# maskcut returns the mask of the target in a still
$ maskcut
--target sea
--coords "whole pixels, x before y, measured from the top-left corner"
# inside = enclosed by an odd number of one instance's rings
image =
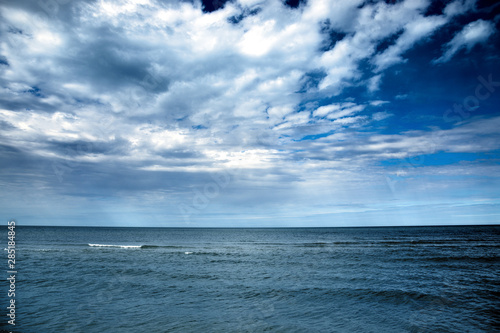
[[[353,228],[228,228],[132,228],[98,227],[44,227],[16,226],[15,326],[8,323],[9,287],[6,250],[0,267],[4,282],[0,295],[2,332],[24,333],[165,332],[485,332],[500,332],[500,226],[371,227]],[[7,248],[7,228],[2,228],[3,245]]]

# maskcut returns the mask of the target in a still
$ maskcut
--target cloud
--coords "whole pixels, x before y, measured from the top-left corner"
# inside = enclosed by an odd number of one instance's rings
[[[372,101],[371,100],[370,105],[374,106],[378,106],[383,105],[389,103],[388,101],[378,100],[373,100],[375,101]]]
[[[447,23],[448,19],[442,16],[434,16],[422,17],[422,16],[407,23],[404,28],[404,31],[394,44],[387,48],[384,52],[379,54],[374,57],[373,62],[377,67],[377,71],[382,71],[391,66],[406,61],[402,58],[402,54],[414,46],[419,41],[431,35],[440,27]]]
[[[363,105],[357,105],[351,102],[332,104],[320,107],[313,112],[314,117],[325,117],[325,116],[329,119],[335,119],[351,115],[361,111],[366,107]]]
[[[373,92],[378,91],[380,87],[379,88],[381,81],[382,75],[375,75],[377,76],[373,76],[369,81],[368,86],[368,91]]]
[[[238,216],[238,210],[248,212],[257,207],[267,207],[254,216],[264,216],[278,207],[293,216],[314,215],[312,206],[325,211],[331,202],[371,201],[380,187],[387,187],[380,163],[389,159],[404,159],[440,151],[453,153],[497,150],[493,125],[499,125],[496,115],[485,115],[446,129],[434,120],[414,130],[412,121],[402,120],[409,111],[409,98],[398,90],[411,91],[421,69],[405,62],[417,45],[424,45],[452,20],[453,16],[464,15],[474,7],[471,1],[455,1],[445,7],[443,14],[426,16],[430,1],[413,0],[385,2],[310,0],[293,9],[277,0],[225,2],[210,12],[198,1],[101,1],[56,2],[53,9],[42,7],[45,2],[21,1],[4,2],[0,7],[0,154],[4,173],[0,178],[1,185],[17,198],[26,196],[32,183],[39,192],[31,197],[38,210],[48,205],[49,198],[65,207],[93,207],[115,217],[123,206],[139,215],[150,209],[156,216],[181,218],[176,205],[187,202],[218,174],[231,173],[231,182],[206,212]],[[448,45],[449,50],[471,47],[486,40],[488,21],[461,31]],[[403,63],[409,71],[401,75],[390,66]],[[298,201],[304,212],[293,212]],[[7,208],[15,201],[4,196]]]
[[[470,10],[474,9],[476,2],[476,0],[457,0],[447,4],[443,12],[446,16],[451,17],[463,14]]]
[[[466,48],[468,52],[477,44],[485,43],[491,35],[495,33],[495,28],[492,22],[481,20],[481,19],[470,23],[463,28],[460,32],[456,34],[452,40],[445,45],[446,50],[440,58],[433,60],[434,65],[435,64],[448,62],[459,50]]]
[[[390,117],[393,116],[393,115],[385,111],[381,112],[377,112],[372,115],[372,119],[376,121],[380,121]]]

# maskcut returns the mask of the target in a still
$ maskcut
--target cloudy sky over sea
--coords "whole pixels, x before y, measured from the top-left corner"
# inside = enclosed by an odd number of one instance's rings
[[[500,2],[466,0],[344,1],[314,0],[285,2],[274,0],[157,1],[151,0],[125,1],[9,0],[0,2],[0,215],[3,220],[14,218],[21,224],[140,226],[326,226],[499,223],[500,215]]]

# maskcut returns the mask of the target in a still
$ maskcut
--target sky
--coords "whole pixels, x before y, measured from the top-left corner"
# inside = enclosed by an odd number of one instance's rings
[[[499,224],[500,215],[500,3],[493,1],[458,0],[350,1],[330,0],[247,0],[181,1],[145,0],[129,1],[8,0],[0,2],[0,220],[16,219],[19,225],[177,227],[311,227],[474,224]]]

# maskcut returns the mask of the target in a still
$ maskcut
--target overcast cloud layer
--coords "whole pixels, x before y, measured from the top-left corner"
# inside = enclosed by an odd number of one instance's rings
[[[500,129],[500,6],[487,1],[460,0],[450,1],[346,1],[310,0],[291,5],[278,1],[254,0],[202,3],[198,1],[41,1],[4,1],[0,6],[0,208],[2,220],[13,218],[25,224],[155,226],[322,226],[499,223],[500,170],[499,165]]]

